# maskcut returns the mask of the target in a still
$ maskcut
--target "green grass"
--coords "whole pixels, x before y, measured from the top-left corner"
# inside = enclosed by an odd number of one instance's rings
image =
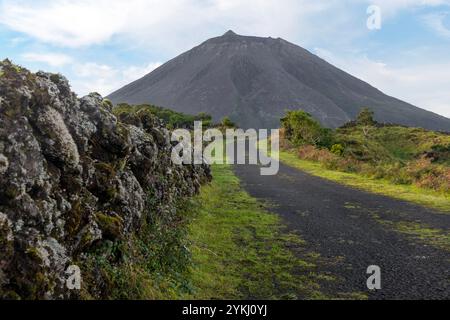
[[[402,222],[383,221],[382,223],[401,233],[411,237],[416,240],[443,250],[450,251],[450,233],[444,230],[440,229],[432,228],[426,225],[420,224],[422,223],[401,221]]]
[[[368,135],[364,135],[363,130],[359,127],[345,128],[337,129],[335,138],[337,142],[346,146],[346,154],[360,154],[364,158],[371,161],[375,160],[390,161],[406,161],[415,159],[420,155],[431,150],[432,146],[437,145],[450,145],[450,135],[418,128],[405,127],[399,126],[385,126],[387,127],[374,128],[370,130]]]
[[[294,153],[289,151],[280,151],[279,156],[282,162],[292,167],[300,169],[311,174],[346,185],[370,192],[383,195],[389,196],[397,199],[404,200],[445,212],[450,214],[450,196],[436,191],[427,190],[410,185],[396,185],[386,180],[369,178],[361,175],[325,169],[320,163],[302,160]]]
[[[233,173],[230,166],[223,165],[212,166],[214,179],[211,184],[202,188],[201,194],[197,199],[199,206],[198,212],[190,227],[190,236],[193,265],[191,269],[191,277],[193,292],[185,297],[192,299],[313,299],[329,298],[321,290],[321,282],[334,281],[332,276],[318,272],[316,263],[321,258],[317,254],[300,252],[305,249],[305,242],[297,235],[285,231],[277,215],[270,213],[255,199],[242,190],[238,179]],[[361,298],[361,295],[346,295],[346,297]]]
[[[399,233],[405,235],[410,239],[415,242],[435,247],[435,248],[443,250],[450,251],[450,231],[440,228],[433,227],[420,221],[410,221],[398,220],[402,215],[395,211],[391,210],[384,210],[382,215],[376,210],[364,208],[357,203],[346,203],[345,208],[353,210],[356,212],[365,213],[370,216],[376,221],[388,229]],[[394,217],[394,220],[390,219]]]

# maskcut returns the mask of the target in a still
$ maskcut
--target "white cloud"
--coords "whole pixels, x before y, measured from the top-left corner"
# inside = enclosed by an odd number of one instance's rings
[[[68,64],[72,62],[73,60],[71,57],[64,54],[54,53],[26,53],[21,56],[25,61],[32,62],[41,62],[53,67],[61,67]]]
[[[82,96],[92,92],[97,92],[105,96],[133,81],[140,78],[160,66],[162,63],[156,62],[141,66],[129,66],[125,68],[115,68],[111,66],[103,64],[91,63],[77,64],[73,66],[74,77],[71,80],[71,84],[75,92]]]
[[[75,48],[104,43],[117,38],[124,39],[129,47],[144,46],[172,53],[182,51],[204,39],[233,28],[237,33],[267,36],[278,36],[290,39],[303,45],[317,40],[317,36],[335,41],[347,41],[368,31],[363,26],[366,12],[359,7],[363,3],[381,5],[383,12],[383,18],[388,18],[401,10],[421,6],[450,5],[450,0],[324,0],[320,1],[302,0],[129,0],[99,0],[95,1],[81,0],[60,0],[34,1],[0,0],[0,23],[11,29],[25,34],[42,42],[65,47]],[[337,36],[343,33],[347,36]]]
[[[349,55],[344,58],[335,55],[323,49],[318,48],[314,50],[319,56],[338,67],[367,82],[387,94],[411,103],[417,106],[445,116],[450,117],[450,91],[448,90],[450,82],[450,62],[446,63],[431,63],[420,65],[411,65],[404,67],[397,67],[378,61],[372,60],[365,56],[353,56]]]
[[[99,0],[94,2],[85,0],[77,1],[58,0],[56,1],[34,1],[30,2],[24,1],[2,1],[0,8],[0,22],[12,29],[24,33],[41,41],[60,45],[68,47],[77,47],[96,43],[100,43],[110,39],[112,35],[120,30],[125,22],[125,18],[127,15],[127,2],[121,1],[111,1]]]
[[[431,14],[424,16],[423,19],[426,24],[439,35],[445,38],[449,38],[450,40],[450,29],[447,28],[444,23],[445,19],[450,18],[450,13],[448,12],[442,12],[444,13]]]
[[[130,46],[148,44],[158,47],[183,49],[204,38],[232,28],[239,32],[265,36],[273,35],[291,38],[295,35],[302,39],[313,37],[311,31],[325,32],[336,31],[343,22],[342,17],[350,15],[348,7],[344,6],[337,0],[320,1],[300,0],[264,0],[250,0],[246,1],[230,0],[210,0],[206,1],[192,0],[100,0],[96,1],[78,0],[21,1],[3,0],[0,4],[0,22],[11,29],[25,34],[43,42],[66,47],[80,47],[103,43],[115,37],[125,37],[134,41],[129,41]],[[333,18],[326,23],[319,22],[315,17],[328,11]]]
[[[428,7],[445,6],[450,6],[450,0],[366,0],[368,3],[377,5],[381,7],[383,14],[389,17],[393,16],[402,10],[415,8],[420,7],[425,7],[430,6]]]

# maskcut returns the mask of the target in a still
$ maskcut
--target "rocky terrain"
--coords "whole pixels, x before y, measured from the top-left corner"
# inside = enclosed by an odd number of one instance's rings
[[[80,292],[67,289],[67,268],[72,265],[82,265],[93,250],[119,239],[126,242],[140,232],[143,225],[148,224],[157,216],[171,215],[178,200],[195,194],[199,189],[201,183],[210,179],[209,167],[205,166],[175,166],[170,162],[171,146],[168,132],[159,119],[146,115],[121,116],[120,120],[112,113],[112,103],[95,93],[79,99],[70,89],[68,81],[61,75],[39,72],[35,74],[4,60],[0,65],[0,298],[45,299],[77,298]],[[90,274],[90,286],[99,292],[88,292],[93,297],[101,296],[103,278],[96,270],[80,270]]]
[[[325,126],[335,128],[355,118],[363,107],[370,107],[375,113],[376,120],[383,123],[392,123],[443,131],[450,131],[450,119],[419,108],[389,96],[368,84],[337,68],[303,48],[282,39],[267,38],[238,35],[231,31],[220,37],[213,38],[171,60],[144,77],[111,94],[108,98],[114,103],[142,104],[147,103],[158,105],[189,114],[196,114],[203,112],[210,114],[216,122],[227,116],[241,127],[248,128],[278,128],[286,109],[301,109],[311,114]]]

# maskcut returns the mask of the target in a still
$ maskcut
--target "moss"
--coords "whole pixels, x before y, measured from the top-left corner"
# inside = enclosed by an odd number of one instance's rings
[[[21,66],[17,65],[13,65],[13,68],[16,73],[18,73],[22,72],[23,68]]]
[[[40,264],[43,262],[41,254],[38,248],[34,247],[30,247],[25,251],[28,256],[31,260],[39,263]]]
[[[443,250],[450,251],[450,233],[445,230],[441,229],[433,228],[425,224],[417,223],[416,222],[400,221],[396,222],[383,220],[379,218],[375,217],[377,221],[386,226],[396,231],[409,236],[416,240]]]
[[[5,301],[17,301],[22,300],[22,299],[19,294],[18,295],[15,291],[9,290],[5,292],[2,292],[2,290],[0,287],[0,299],[4,300]]]
[[[5,189],[4,192],[5,196],[11,199],[15,199],[19,196],[21,195],[22,191],[21,189],[15,186],[14,186],[11,185],[6,187],[6,191]]]
[[[114,167],[116,167],[118,171],[124,171],[127,166],[128,162],[128,159],[127,158],[123,158],[123,159],[118,160],[116,166]]]
[[[103,162],[99,162],[94,165],[97,171],[98,171],[104,174],[105,176],[106,177],[110,179],[116,176],[116,170],[113,164]]]
[[[95,217],[96,221],[101,229],[105,239],[115,240],[123,237],[123,220],[118,216],[113,216],[105,214],[101,212],[98,212]]]
[[[21,112],[20,108],[9,107],[7,106],[2,112],[6,117],[11,118],[15,118],[15,117],[20,115],[21,113]]]
[[[54,281],[50,279],[47,275],[42,272],[38,272],[34,275],[34,279],[33,279],[25,284],[25,288],[28,292],[28,297],[31,299],[39,299],[39,297],[41,297],[45,296],[45,293],[51,291],[54,286]]]
[[[60,82],[62,78],[60,74],[51,74],[50,76],[50,80],[54,83],[58,85]]]
[[[13,241],[8,237],[10,237],[10,233],[9,226],[0,224],[0,249],[1,247],[0,254],[0,261],[6,261],[10,260],[14,253]]]
[[[67,221],[65,225],[65,229],[68,235],[71,237],[75,236],[78,233],[83,216],[84,212],[84,209],[82,204],[82,200],[79,200],[72,204],[72,208],[68,216],[68,217]]]
[[[102,162],[95,164],[96,172],[96,177],[97,183],[96,187],[97,189],[93,192],[97,194],[100,193],[105,197],[104,201],[111,201],[117,198],[119,191],[117,186],[115,182],[115,179],[118,173],[123,171],[126,167],[127,163],[127,158],[123,158],[110,163]]]
[[[129,141],[128,140],[130,136],[130,132],[128,126],[122,123],[118,123],[116,128],[117,132],[121,138],[125,141]]]
[[[117,174],[116,169],[113,164],[109,163],[101,162],[95,164],[96,172],[96,176],[98,187],[101,189],[107,189],[111,182],[116,176]]]
[[[102,107],[110,111],[112,111],[114,107],[113,103],[108,99],[104,99],[102,102]]]

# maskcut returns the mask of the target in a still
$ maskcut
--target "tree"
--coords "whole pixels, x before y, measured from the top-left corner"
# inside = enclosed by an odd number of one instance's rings
[[[359,126],[361,126],[365,137],[367,137],[369,134],[372,128],[376,123],[374,119],[374,112],[368,108],[366,107],[362,109],[357,118],[356,123]]]
[[[226,128],[235,128],[236,126],[237,125],[233,122],[231,120],[229,117],[226,117],[222,119],[221,125]]]
[[[374,119],[374,112],[370,109],[366,107],[364,107],[360,112],[358,116],[356,121],[358,125],[367,126],[372,126],[376,124],[376,122]]]
[[[202,112],[196,116],[196,120],[198,121],[202,121],[203,122],[203,126],[204,128],[208,128],[212,126],[212,116],[206,113]]]
[[[322,127],[319,122],[313,119],[311,115],[301,110],[297,110],[295,111],[287,111],[286,115],[281,121],[282,126],[285,131],[285,137],[295,145],[303,145],[307,144],[322,147],[331,147],[333,140],[332,130]]]

